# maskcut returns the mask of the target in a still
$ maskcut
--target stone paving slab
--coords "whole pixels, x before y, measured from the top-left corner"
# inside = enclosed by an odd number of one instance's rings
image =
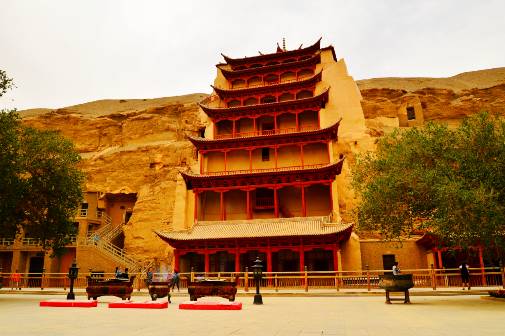
[[[15,295],[5,294],[0,296],[0,335],[11,336],[39,335],[44,336],[73,335],[77,336],[102,335],[154,335],[197,335],[201,336],[234,335],[302,335],[306,336],[333,335],[406,335],[410,336],[429,335],[455,335],[460,336],[473,335],[505,335],[505,300],[487,298],[483,299],[476,295],[441,297],[425,296],[412,298],[412,305],[399,304],[385,305],[383,297],[265,297],[263,306],[253,305],[250,297],[237,298],[243,305],[243,311],[193,311],[177,309],[178,304],[188,299],[183,297],[173,297],[174,303],[166,309],[156,310],[107,309],[107,301],[112,302],[117,298],[106,297],[93,309],[79,310],[38,307],[38,302],[47,296],[33,295]],[[227,302],[220,298],[202,298],[206,301]]]

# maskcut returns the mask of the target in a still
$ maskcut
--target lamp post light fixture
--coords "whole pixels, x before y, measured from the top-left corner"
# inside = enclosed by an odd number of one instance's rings
[[[69,267],[68,277],[70,280],[70,290],[68,294],[67,295],[67,300],[75,300],[75,295],[73,290],[74,284],[75,279],[77,279],[79,267],[78,269],[75,258],[74,260],[70,268]]]
[[[256,294],[254,295],[254,299],[253,304],[259,304],[257,305],[263,304],[262,300],[262,296],[260,293],[260,284],[262,277],[262,270],[263,266],[261,265],[262,261],[261,261],[258,256],[254,262],[254,263],[253,267],[252,265],[254,278],[256,285]]]

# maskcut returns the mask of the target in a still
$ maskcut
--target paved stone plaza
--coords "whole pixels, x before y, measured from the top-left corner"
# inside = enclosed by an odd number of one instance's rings
[[[155,310],[137,309],[108,309],[106,303],[118,301],[113,297],[101,298],[98,308],[42,308],[38,306],[40,300],[60,298],[64,296],[20,294],[1,294],[0,299],[0,336],[42,335],[54,336],[63,335],[165,335],[309,335],[459,335],[505,335],[505,302],[475,295],[465,296],[413,296],[411,305],[396,303],[392,305],[384,305],[384,297],[374,296],[346,297],[264,297],[264,306],[253,306],[251,297],[238,297],[237,300],[243,303],[243,311],[187,311],[178,309],[178,303],[186,301],[188,297],[176,296],[168,309]],[[147,296],[134,296],[134,301],[148,300]],[[223,300],[219,298],[205,298],[200,300]]]

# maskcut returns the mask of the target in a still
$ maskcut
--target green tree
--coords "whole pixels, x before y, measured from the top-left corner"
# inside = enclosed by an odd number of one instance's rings
[[[445,125],[430,123],[422,128],[414,128],[403,131],[398,130],[382,138],[378,144],[377,151],[363,155],[358,159],[353,178],[353,186],[362,199],[356,210],[359,229],[379,232],[388,240],[401,238],[419,230],[433,233],[447,246],[467,247],[478,244],[495,247],[499,252],[505,249],[505,122],[499,118],[491,116],[486,113],[481,113],[464,120],[460,127],[451,130]]]
[[[75,226],[72,220],[82,199],[81,185],[84,177],[77,167],[80,157],[74,148],[72,142],[66,139],[56,132],[39,130],[27,127],[22,124],[18,114],[15,110],[9,111],[3,109],[0,114],[0,231],[2,236],[12,237],[22,230],[29,236],[42,239],[45,249],[52,248],[56,254],[68,243],[71,235],[75,234]],[[4,86],[0,88],[0,93],[5,93]],[[13,81],[4,81],[9,84]]]

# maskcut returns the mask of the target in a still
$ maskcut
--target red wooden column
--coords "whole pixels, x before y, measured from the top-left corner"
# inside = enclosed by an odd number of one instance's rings
[[[339,271],[338,256],[338,246],[334,246],[332,250],[333,254],[333,259],[334,271]]]
[[[274,188],[274,216],[275,218],[279,218],[279,212],[278,201],[277,188]]]
[[[200,161],[200,174],[203,174],[203,154],[202,156],[203,152],[202,151],[198,151],[198,153]]]
[[[302,241],[302,243],[299,249],[299,253],[300,267],[300,272],[302,272],[304,271],[305,263],[305,256],[304,254],[305,250]]]
[[[252,219],[251,208],[250,191],[251,190],[247,190],[246,193],[246,213],[247,219]]]
[[[238,247],[237,247],[235,251],[235,271],[236,273],[240,272],[240,251]]]
[[[275,146],[274,149],[275,165],[276,170],[278,167],[278,146]]]
[[[302,169],[304,166],[304,153],[303,144],[300,144],[300,154]]]
[[[206,249],[204,253],[205,269],[205,273],[211,272],[210,271],[210,260],[209,253]]]
[[[253,149],[249,149],[249,169],[251,173],[252,171],[252,153]]]
[[[220,218],[221,220],[225,220],[225,215],[224,198],[224,192],[222,191],[220,191]]]
[[[179,251],[178,249],[174,249],[174,270],[180,271],[180,258]]]
[[[485,275],[485,265],[483,259],[483,249],[481,245],[478,250],[479,252],[479,260],[481,272],[482,281],[482,285],[486,287],[487,283]]]
[[[267,248],[266,254],[267,260],[267,272],[272,272],[272,250],[270,244]]]
[[[305,190],[305,186],[303,185],[301,185],[301,190],[302,208],[302,217],[306,217],[306,207]]]
[[[194,212],[194,222],[196,223],[198,220],[198,208],[199,196],[199,192],[195,191],[194,190],[195,195],[195,199]]]

